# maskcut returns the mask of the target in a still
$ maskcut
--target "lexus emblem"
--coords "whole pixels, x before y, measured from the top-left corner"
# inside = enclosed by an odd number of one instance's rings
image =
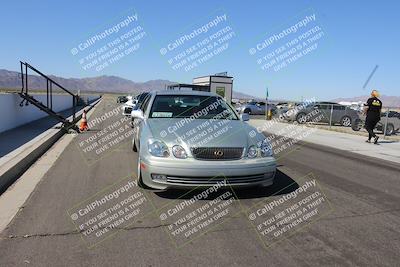
[[[222,157],[224,155],[223,151],[219,150],[215,150],[217,151],[214,151],[214,155],[217,157]]]

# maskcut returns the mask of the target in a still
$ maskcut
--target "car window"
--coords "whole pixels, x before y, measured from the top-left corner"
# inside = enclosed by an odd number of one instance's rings
[[[329,109],[328,108],[328,105],[324,104],[320,104],[315,106],[318,106],[318,109],[325,110]],[[330,110],[330,107],[329,108]]]
[[[189,95],[159,95],[155,97],[152,105],[149,118],[186,118],[203,119],[220,118],[238,120],[238,118],[232,109],[221,97],[213,96]]]
[[[321,105],[320,104],[317,104],[313,105],[309,105],[306,107],[312,108],[316,108],[321,109]]]
[[[144,112],[146,112],[147,107],[151,97],[151,95],[147,94],[140,106],[140,107],[138,108]]]
[[[345,106],[339,105],[334,105],[333,108],[335,110],[345,110]]]
[[[138,103],[142,103],[146,98],[149,94],[150,93],[143,93],[137,96]]]

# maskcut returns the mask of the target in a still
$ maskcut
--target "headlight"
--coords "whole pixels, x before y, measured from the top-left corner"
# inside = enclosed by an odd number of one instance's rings
[[[248,158],[253,158],[257,157],[257,147],[253,145],[249,147],[248,150],[247,154]]]
[[[148,144],[148,150],[151,155],[159,157],[168,157],[169,155],[168,147],[167,146],[164,142],[154,139],[149,139]]]
[[[273,156],[273,152],[271,144],[266,140],[268,139],[264,139],[261,143],[260,148],[261,156],[265,157],[269,157]]]
[[[184,159],[187,158],[187,154],[185,150],[182,146],[178,145],[176,145],[172,147],[172,152],[175,157],[178,158]]]

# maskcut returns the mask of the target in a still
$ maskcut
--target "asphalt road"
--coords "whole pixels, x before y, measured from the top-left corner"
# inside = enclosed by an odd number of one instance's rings
[[[136,153],[131,151],[129,137],[99,157],[83,153],[79,145],[90,133],[77,135],[42,180],[24,206],[10,224],[0,235],[0,266],[30,265],[36,266],[153,266],[199,265],[278,266],[399,266],[400,236],[400,166],[395,164],[319,146],[306,144],[296,144],[278,157],[279,169],[275,184],[269,188],[234,191],[237,196],[232,205],[232,211],[221,224],[210,229],[203,235],[177,249],[167,232],[168,223],[159,219],[159,210],[187,192],[183,191],[158,192],[146,191],[146,196],[152,204],[152,212],[129,226],[112,230],[117,234],[89,249],[82,240],[82,234],[77,231],[67,213],[75,205],[127,176],[136,177],[137,163]],[[268,203],[292,192],[302,185],[304,177],[314,177],[326,197],[329,212],[287,236],[276,240],[260,238],[248,220],[247,211],[258,203]],[[114,99],[100,102],[91,119],[98,117],[115,107]],[[113,120],[107,120],[93,127],[92,132],[100,131],[110,125]],[[197,207],[213,201],[209,199],[196,202]]]

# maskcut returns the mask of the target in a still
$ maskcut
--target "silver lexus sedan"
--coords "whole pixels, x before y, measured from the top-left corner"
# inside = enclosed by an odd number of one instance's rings
[[[265,137],[245,122],[249,119],[248,114],[243,114],[239,117],[232,107],[221,97],[213,93],[194,91],[159,91],[150,93],[145,101],[132,114],[134,121],[134,136],[132,142],[132,150],[138,153],[138,174],[139,182],[142,186],[157,189],[200,187],[208,187],[213,185],[238,187],[255,186],[268,186],[273,184],[276,168],[276,161],[273,155],[271,146]]]

